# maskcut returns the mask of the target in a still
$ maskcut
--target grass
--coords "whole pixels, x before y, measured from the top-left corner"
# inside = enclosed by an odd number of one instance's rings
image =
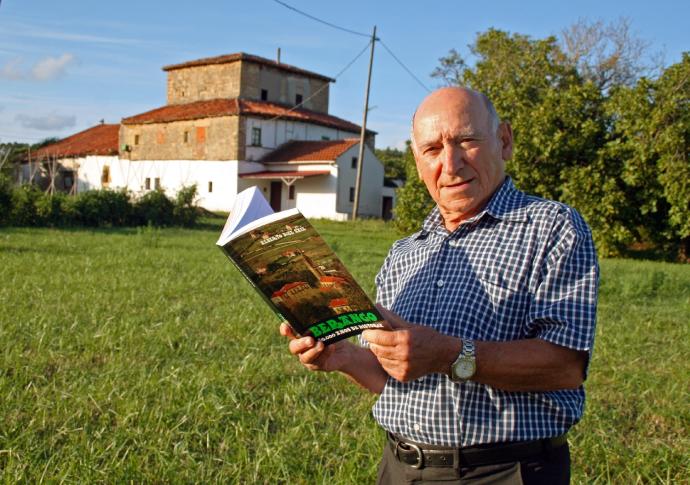
[[[274,317],[214,245],[219,223],[206,220],[202,230],[152,228],[116,230],[1,229],[0,239],[0,474],[5,481],[87,483],[93,482],[360,483],[373,483],[384,437],[369,415],[375,398],[360,391],[340,376],[308,373],[288,354]],[[607,259],[602,262],[602,287],[597,341],[588,384],[588,405],[585,417],[571,433],[574,483],[682,483],[690,476],[688,382],[690,346],[690,265]],[[351,224],[317,221],[316,226],[371,295],[374,291],[373,278],[396,234],[389,226],[369,220]]]

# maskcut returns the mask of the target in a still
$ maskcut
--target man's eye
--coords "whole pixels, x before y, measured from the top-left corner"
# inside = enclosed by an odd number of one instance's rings
[[[432,155],[438,152],[439,148],[437,147],[431,146],[433,147],[427,147],[425,148],[423,153],[428,155]]]

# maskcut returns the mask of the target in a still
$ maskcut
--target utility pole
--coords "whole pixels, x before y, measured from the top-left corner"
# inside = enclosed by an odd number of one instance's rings
[[[372,34],[370,56],[367,85],[366,86],[363,120],[361,130],[359,148],[359,153],[357,161],[357,169],[355,187],[354,202],[353,206],[352,219],[356,220],[358,212],[361,183],[363,164],[367,117],[369,108],[368,109],[369,99],[370,85],[374,54],[374,48],[376,40],[376,26],[374,26]]]

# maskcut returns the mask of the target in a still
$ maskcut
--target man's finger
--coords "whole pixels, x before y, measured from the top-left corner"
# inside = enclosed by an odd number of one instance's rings
[[[289,342],[288,346],[290,353],[294,355],[298,355],[314,347],[316,344],[315,340],[311,337],[302,337],[304,338],[294,339]]]
[[[392,329],[407,328],[413,325],[406,321],[395,313],[387,309],[380,304],[375,304],[378,310],[387,322],[388,322]]]
[[[279,327],[279,331],[282,336],[286,337],[291,340],[295,339],[296,337],[290,326],[285,322],[282,322]]]
[[[362,336],[365,340],[371,344],[376,344],[380,346],[393,346],[397,344],[397,337],[394,331],[386,330],[376,330],[368,329],[363,332]]]
[[[392,346],[386,346],[370,343],[370,349],[378,359],[385,359],[396,360],[396,357],[400,358],[397,353],[396,347]]]
[[[312,363],[321,356],[322,353],[325,349],[325,345],[321,342],[317,342],[313,347],[306,351],[299,354],[299,359],[301,363],[307,365]]]

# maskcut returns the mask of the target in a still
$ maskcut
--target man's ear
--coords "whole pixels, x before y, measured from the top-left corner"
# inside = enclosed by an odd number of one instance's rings
[[[502,158],[505,162],[512,158],[513,150],[513,135],[512,128],[509,122],[505,121],[499,125],[499,136],[501,143]]]

